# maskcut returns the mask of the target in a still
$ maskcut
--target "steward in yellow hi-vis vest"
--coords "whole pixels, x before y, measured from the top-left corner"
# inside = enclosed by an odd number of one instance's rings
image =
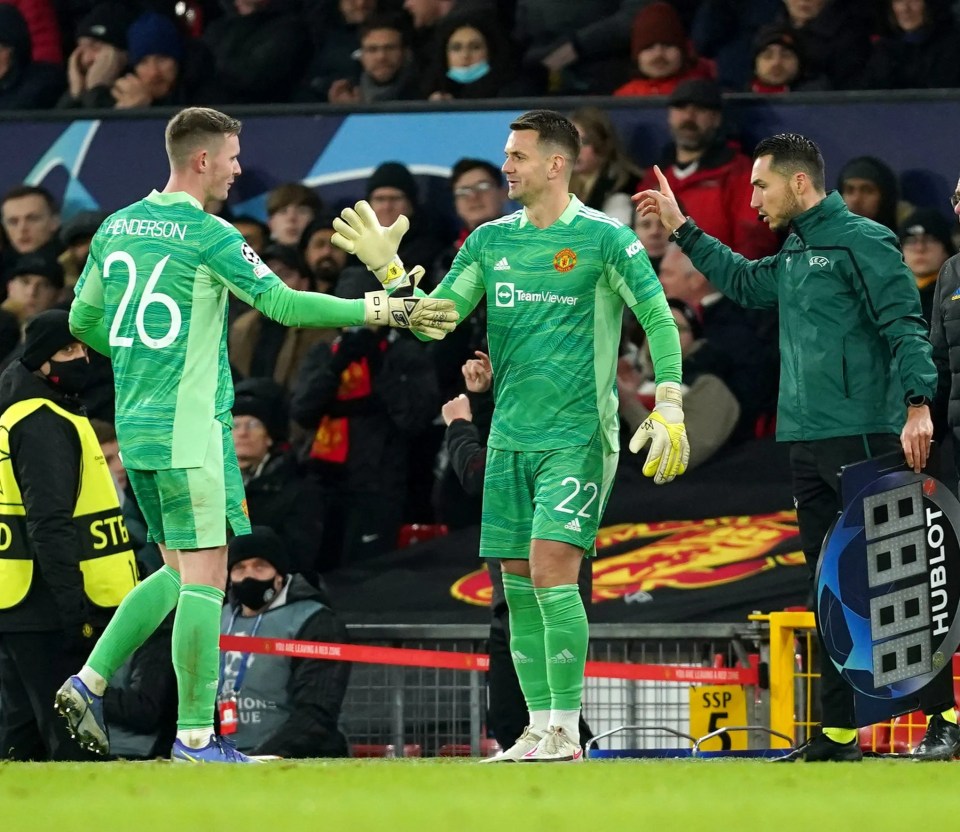
[[[67,312],[52,309],[35,316],[27,326],[23,355],[0,375],[0,711],[34,716],[32,720],[0,721],[0,758],[65,760],[90,759],[72,740],[51,706],[63,677],[84,660],[116,607],[137,582],[135,560],[121,515],[118,496],[101,449],[78,396],[84,387],[89,366],[85,349],[69,332]]]

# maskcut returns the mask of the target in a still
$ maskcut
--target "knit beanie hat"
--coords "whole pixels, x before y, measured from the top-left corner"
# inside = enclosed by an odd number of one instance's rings
[[[241,561],[253,558],[260,558],[272,564],[279,574],[284,575],[288,574],[291,568],[291,562],[285,545],[277,533],[268,526],[252,526],[249,534],[237,536],[228,545],[228,570]]]
[[[184,53],[184,44],[176,24],[169,18],[157,12],[145,12],[129,28],[127,35],[129,47],[129,61],[131,66],[135,66],[143,59],[153,54],[171,57],[178,62],[182,62]]]
[[[634,18],[631,45],[634,60],[639,52],[657,44],[665,44],[677,47],[686,52],[688,37],[681,19],[675,8],[669,2],[655,2],[640,10]]]
[[[21,362],[26,369],[32,372],[38,369],[59,350],[78,340],[70,331],[68,322],[69,316],[65,310],[51,309],[40,313],[31,319],[26,326],[24,346]]]
[[[396,188],[405,194],[412,204],[416,204],[418,200],[418,188],[415,180],[409,169],[399,162],[391,161],[381,164],[373,173],[367,183],[367,198],[375,190],[382,187]]]

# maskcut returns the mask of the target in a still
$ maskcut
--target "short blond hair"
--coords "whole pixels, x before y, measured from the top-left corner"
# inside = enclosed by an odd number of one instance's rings
[[[227,136],[239,135],[242,125],[240,121],[214,109],[199,107],[192,107],[180,111],[169,121],[165,131],[165,144],[168,157],[173,168],[180,168],[184,166],[192,154],[210,144],[212,140],[221,140]]]

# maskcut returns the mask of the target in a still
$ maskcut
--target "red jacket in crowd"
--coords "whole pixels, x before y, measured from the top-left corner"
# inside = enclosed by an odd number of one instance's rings
[[[748,259],[755,259],[775,253],[781,247],[778,238],[759,217],[757,210],[750,207],[752,159],[730,146],[718,146],[705,153],[695,171],[682,178],[678,176],[671,157],[660,164],[684,213],[693,218],[699,227]],[[637,190],[655,189],[659,186],[651,168],[640,184]]]

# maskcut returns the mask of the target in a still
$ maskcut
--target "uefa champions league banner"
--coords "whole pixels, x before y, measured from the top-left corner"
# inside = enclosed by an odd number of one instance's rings
[[[469,156],[501,163],[509,123],[521,109],[443,111],[432,109],[420,111],[337,114],[245,115],[241,138],[243,174],[230,193],[231,212],[265,218],[265,192],[283,182],[302,182],[317,189],[330,207],[337,208],[363,195],[363,182],[381,161],[396,160],[408,165],[421,181],[423,201],[440,214],[452,210],[447,178],[454,161]],[[748,151],[759,138],[778,132],[802,132],[819,142],[827,163],[828,187],[834,186],[841,165],[854,156],[877,155],[900,173],[903,197],[915,204],[947,207],[946,196],[953,192],[960,163],[949,131],[929,130],[929,124],[960,124],[960,93],[939,93],[924,100],[885,92],[883,99],[868,95],[745,97],[731,101],[727,111],[732,130]],[[170,113],[142,118],[55,120],[0,119],[0,194],[21,183],[46,186],[63,205],[63,217],[88,209],[111,212],[164,185],[168,176],[162,131]],[[592,99],[579,102],[607,107],[628,152],[644,167],[660,159],[669,139],[663,102]],[[559,107],[553,99],[530,101],[529,106]]]
[[[858,725],[866,725],[917,709],[919,692],[948,665],[960,642],[960,546],[956,530],[960,528],[960,504],[953,492],[927,472],[917,474],[905,467],[902,455],[895,454],[844,468],[841,478],[844,510],[824,542],[817,577],[817,615],[829,657],[856,694],[855,707]]]

